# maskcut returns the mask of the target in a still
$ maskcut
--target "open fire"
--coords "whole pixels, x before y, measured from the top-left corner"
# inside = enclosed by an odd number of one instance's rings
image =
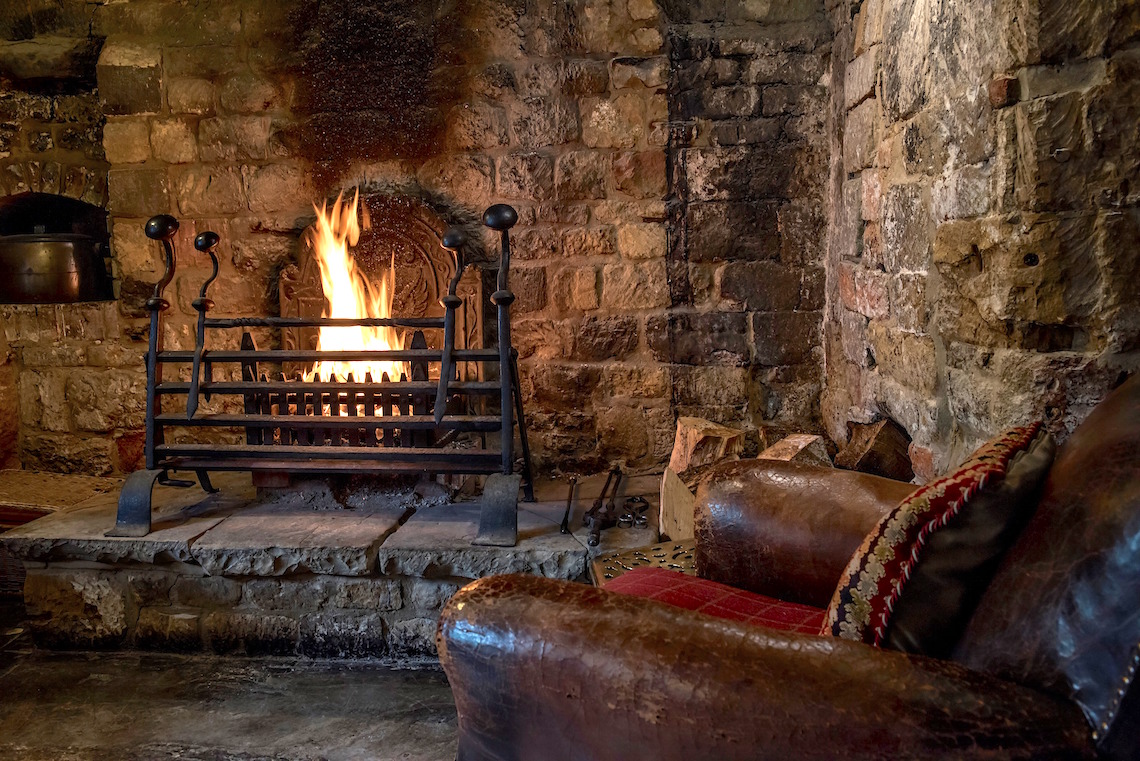
[[[395,279],[394,254],[388,271],[377,284],[370,281],[357,267],[349,248],[357,244],[362,229],[367,230],[371,226],[366,207],[360,208],[358,191],[348,204],[339,195],[330,208],[316,206],[317,218],[305,236],[319,267],[326,306],[321,316],[339,319],[391,318]],[[321,351],[387,350],[403,348],[404,342],[399,330],[390,326],[326,326],[320,328],[317,349]],[[317,379],[324,381],[374,378],[397,379],[408,375],[408,366],[405,362],[320,360],[303,374],[306,381]]]

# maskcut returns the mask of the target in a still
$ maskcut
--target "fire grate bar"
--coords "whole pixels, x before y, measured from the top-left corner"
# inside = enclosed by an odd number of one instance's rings
[[[358,394],[377,391],[377,384],[372,382],[270,381],[251,381],[247,382],[215,382],[199,384],[202,394],[229,395],[259,392],[313,393],[317,392]],[[437,383],[429,381],[413,382],[391,381],[384,385],[384,391],[393,394],[427,394],[434,397],[437,392]],[[474,381],[462,382],[449,383],[449,391],[460,394],[498,394],[499,383]],[[156,394],[186,395],[191,389],[191,384],[183,382],[167,382],[156,385]]]
[[[172,480],[172,470],[193,470],[205,491],[213,491],[207,472],[238,470],[293,474],[462,473],[511,475],[514,469],[513,440],[517,415],[526,497],[533,502],[533,482],[515,351],[510,346],[509,306],[515,298],[507,286],[510,253],[509,230],[518,218],[514,209],[500,204],[487,210],[483,222],[502,234],[497,290],[489,298],[498,311],[498,346],[490,349],[455,349],[455,310],[464,303],[455,293],[463,268],[463,235],[453,229],[444,236],[443,245],[455,255],[456,272],[443,299],[444,318],[207,318],[214,304],[206,292],[218,274],[217,234],[206,231],[195,238],[195,249],[209,256],[214,269],[192,304],[198,314],[195,350],[163,350],[161,316],[170,306],[162,294],[174,277],[176,220],[163,214],[147,221],[146,234],[163,245],[166,269],[147,304],[151,317],[147,362],[146,469],[130,475],[120,496],[117,523],[110,536],[145,536],[151,529],[151,493],[155,482],[188,487],[193,482]],[[259,350],[247,328],[320,327],[394,326],[414,329],[410,348],[383,350]],[[299,372],[291,380],[278,370],[267,375],[262,367],[321,361],[408,362],[408,378],[371,377],[305,381]],[[458,381],[455,376],[459,363],[484,363],[498,368],[498,382]],[[240,349],[207,350],[206,332],[241,329]],[[239,397],[239,411],[229,409],[235,400],[222,403],[220,411],[198,412],[201,398],[209,403],[214,396]],[[229,429],[245,443],[218,442],[216,435],[194,441],[197,431]],[[162,382],[163,368],[173,365],[189,366],[189,381]],[[213,381],[216,366],[239,364],[241,380]],[[428,349],[423,329],[442,329],[443,349]],[[163,400],[176,404],[185,396],[184,410],[162,410]],[[438,381],[429,380],[429,365],[439,365]],[[498,433],[498,449],[488,446],[488,434]],[[177,443],[166,443],[167,428],[178,437]],[[506,509],[500,499],[484,511]],[[496,525],[508,523],[503,516],[496,516]],[[498,411],[490,400],[498,396]]]

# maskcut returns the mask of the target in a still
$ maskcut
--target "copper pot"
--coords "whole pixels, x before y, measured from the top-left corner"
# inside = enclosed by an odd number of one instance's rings
[[[0,303],[60,303],[109,300],[114,298],[112,282],[107,267],[102,243],[87,235],[54,233],[0,236]]]

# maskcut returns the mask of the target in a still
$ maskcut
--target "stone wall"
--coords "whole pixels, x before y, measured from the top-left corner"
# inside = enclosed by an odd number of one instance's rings
[[[274,314],[278,271],[296,257],[300,231],[313,217],[311,202],[355,186],[422,197],[477,233],[477,215],[492,202],[508,202],[520,210],[511,287],[517,292],[515,331],[533,447],[539,463],[581,469],[617,459],[639,468],[667,460],[679,411],[751,428],[817,426],[823,128],[827,24],[818,0],[780,4],[712,3],[696,14],[684,2],[660,6],[652,0],[418,0],[408,3],[229,2],[152,0],[90,5],[73,1],[89,11],[91,34],[101,41],[97,70],[116,274],[122,300],[117,306],[7,309],[7,334],[20,379],[20,456],[26,467],[96,473],[127,472],[140,465],[146,295],[160,273],[159,249],[141,233],[145,218],[164,211],[181,219],[179,273],[168,290],[167,347],[192,345],[192,298],[207,273],[189,243],[204,228],[221,234],[222,276],[212,288],[218,317]],[[16,10],[14,27],[31,22]]]
[[[7,4],[0,8],[0,196],[31,191],[66,195],[99,206],[105,206],[107,165],[102,148],[102,125],[104,120],[95,89],[95,58],[102,40],[91,29],[92,8],[81,2],[57,3],[35,2],[21,5]],[[35,308],[20,310],[0,308],[0,467],[18,466],[19,392],[20,352],[27,324],[21,313],[37,316]],[[60,325],[46,312],[44,321],[35,327],[55,334]]]
[[[834,0],[828,4],[836,32],[832,58],[830,230],[828,257],[824,421],[832,438],[845,439],[845,423],[889,415],[914,436],[911,452],[919,478],[927,478],[960,462],[976,445],[1003,427],[1041,418],[1062,438],[1119,379],[1138,365],[1140,302],[1137,298],[1136,81],[1140,11],[1127,2],[948,3],[935,0]]]
[[[821,2],[800,0],[792,3],[672,3],[670,106],[670,313],[649,320],[650,343],[656,357],[673,364],[673,400],[680,415],[695,415],[749,430],[751,447],[792,430],[813,430],[818,426],[822,355],[820,329],[824,296],[825,207],[827,192],[827,60],[830,50],[830,28]]]

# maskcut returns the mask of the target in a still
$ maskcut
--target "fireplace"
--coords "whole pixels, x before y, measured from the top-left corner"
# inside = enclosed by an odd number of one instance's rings
[[[452,255],[443,274],[423,265],[440,259],[413,247],[410,258],[420,266],[400,268],[409,292],[422,292],[447,279],[440,317],[406,316],[393,312],[398,247],[390,248],[388,273],[378,283],[365,276],[349,248],[371,229],[371,211],[355,197],[350,205],[338,197],[330,209],[322,208],[306,237],[310,253],[298,282],[303,293],[305,272],[320,269],[322,306],[319,316],[217,318],[208,316],[215,304],[208,291],[219,275],[218,234],[208,230],[197,235],[193,247],[213,265],[191,305],[198,314],[193,350],[165,348],[163,316],[172,306],[163,294],[176,274],[178,220],[161,214],[147,221],[145,234],[162,245],[165,269],[145,305],[150,313],[146,401],[145,468],[130,475],[120,495],[116,525],[107,536],[140,537],[151,532],[151,493],[155,484],[190,486],[193,482],[172,478],[173,471],[192,471],[205,492],[214,492],[210,471],[251,471],[257,486],[287,486],[293,477],[377,475],[395,473],[494,475],[487,481],[478,544],[513,546],[517,538],[516,499],[519,487],[513,451],[516,421],[523,456],[522,475],[527,499],[534,501],[534,485],[517,363],[510,336],[510,230],[519,218],[514,208],[500,203],[485,210],[483,224],[501,235],[495,291],[490,300],[498,314],[494,348],[470,348],[468,326],[457,318],[482,306],[465,304],[457,291],[467,265],[466,236],[459,228],[449,229],[437,242]],[[275,349],[258,349],[250,330],[318,331],[311,348],[299,348],[295,331]],[[378,239],[414,240],[417,230],[392,229]],[[214,349],[209,337],[237,331],[237,349],[227,349],[224,335]],[[299,309],[307,306],[294,290],[286,298]],[[426,331],[438,334],[437,348],[428,348]],[[463,374],[495,381],[464,380]],[[227,441],[226,431],[245,440]]]

